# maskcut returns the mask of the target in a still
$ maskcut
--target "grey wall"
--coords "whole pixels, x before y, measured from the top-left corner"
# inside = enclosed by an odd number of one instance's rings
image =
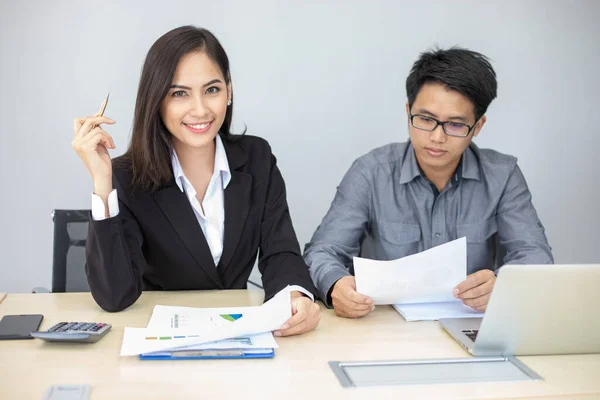
[[[594,1],[353,1],[146,1],[142,2],[22,1],[0,0],[0,253],[0,291],[25,292],[38,285],[51,286],[52,228],[50,213],[53,208],[90,208],[91,181],[87,171],[70,147],[73,117],[94,114],[108,90],[112,96],[106,114],[119,122],[111,130],[117,146],[114,156],[123,153],[128,142],[139,73],[147,48],[164,32],[186,23],[209,28],[220,38],[231,59],[236,104],[235,127],[269,139],[287,183],[290,207],[300,241],[305,244],[328,208],[337,184],[353,160],[374,147],[407,139],[404,81],[417,54],[437,43],[441,46],[460,45],[485,53],[492,59],[499,79],[499,98],[489,107],[488,120],[476,143],[518,156],[559,263],[600,262],[599,168],[600,40],[600,2]]]

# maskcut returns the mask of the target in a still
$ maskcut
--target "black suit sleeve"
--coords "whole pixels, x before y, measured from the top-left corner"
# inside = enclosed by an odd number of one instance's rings
[[[308,268],[301,255],[300,248],[292,223],[287,203],[285,185],[282,175],[277,167],[275,158],[271,153],[270,173],[264,211],[260,231],[260,247],[258,267],[261,273],[265,292],[265,301],[269,299],[282,289],[288,285],[299,285],[312,293],[317,298],[316,291],[309,274]]]
[[[143,236],[137,221],[124,201],[125,197],[125,192],[120,185],[117,178],[113,174],[113,187],[117,189],[117,194],[119,198],[119,215],[95,222],[90,214],[90,221],[86,246],[86,272],[92,295],[99,306],[106,311],[113,312],[121,311],[133,304],[138,299],[142,292],[142,273],[145,260],[142,252]]]

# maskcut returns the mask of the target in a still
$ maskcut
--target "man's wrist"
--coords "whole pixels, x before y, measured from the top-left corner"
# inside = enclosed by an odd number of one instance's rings
[[[341,278],[340,278],[332,284],[327,294],[327,300],[328,304],[332,304],[332,294],[336,284],[338,283]]]

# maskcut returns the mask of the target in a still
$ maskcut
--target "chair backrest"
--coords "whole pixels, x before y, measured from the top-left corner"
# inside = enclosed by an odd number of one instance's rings
[[[86,257],[85,250],[90,214],[90,210],[54,210],[52,214],[54,225],[53,261],[52,284],[52,292],[86,292],[90,291],[87,281],[85,270]]]

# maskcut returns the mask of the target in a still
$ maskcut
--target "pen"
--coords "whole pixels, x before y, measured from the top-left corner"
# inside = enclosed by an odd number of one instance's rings
[[[109,100],[110,92],[109,92],[103,102],[98,113],[95,115],[98,117],[104,116],[103,115]]]

